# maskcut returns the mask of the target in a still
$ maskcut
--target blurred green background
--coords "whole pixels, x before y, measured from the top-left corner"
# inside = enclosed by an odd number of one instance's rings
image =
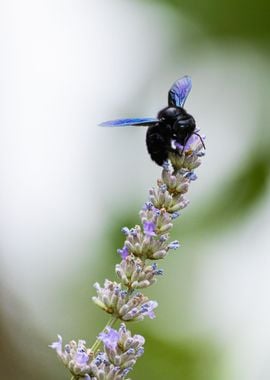
[[[167,273],[147,294],[159,302],[156,320],[131,325],[132,332],[146,336],[146,349],[131,375],[133,379],[238,380],[266,380],[270,378],[270,315],[269,160],[269,100],[270,96],[269,63],[269,2],[262,0],[256,2],[156,0],[125,1],[85,0],[23,1],[0,2],[0,130],[1,184],[0,195],[1,300],[0,319],[1,338],[0,349],[1,379],[66,379],[70,376],[47,346],[61,334],[65,340],[84,338],[90,345],[108,318],[91,303],[94,282],[114,277],[113,266],[119,259],[115,251],[123,245],[122,226],[130,227],[138,222],[138,211],[147,198],[147,189],[153,185],[161,172],[149,159],[144,145],[145,131],[136,129],[102,130],[96,127],[99,122],[119,117],[152,116],[166,104],[168,89],[177,77],[188,74],[193,78],[193,89],[186,104],[187,111],[193,114],[202,133],[207,135],[207,152],[188,197],[192,202],[175,225],[172,238],[180,240],[183,248],[159,264]]]

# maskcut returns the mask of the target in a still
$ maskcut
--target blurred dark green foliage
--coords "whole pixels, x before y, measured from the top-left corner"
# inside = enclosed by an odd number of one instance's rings
[[[143,379],[154,380],[158,379],[213,380],[222,380],[221,373],[221,369],[222,365],[220,357],[217,350],[208,342],[204,341],[193,340],[179,341],[176,343],[166,342],[152,336],[145,331],[141,333],[146,337],[145,356],[138,361],[131,376],[135,379]]]
[[[223,184],[219,184],[218,190],[211,191],[210,197],[211,201],[205,201],[200,209],[190,209],[188,215],[186,215],[184,223],[180,223],[175,226],[174,235],[181,232],[181,236],[192,234],[199,236],[206,233],[220,232],[224,232],[224,228],[229,228],[240,222],[244,216],[251,216],[254,208],[263,197],[267,191],[270,174],[270,157],[268,149],[263,150],[259,146],[255,145],[244,162],[239,164],[232,173],[230,178],[225,179]]]
[[[213,39],[234,38],[241,38],[256,44],[261,43],[268,43],[270,35],[269,19],[270,9],[270,3],[266,0],[259,0],[255,2],[241,0],[235,1],[231,0],[227,1],[206,0],[208,1],[192,0],[187,1],[181,0],[143,0],[143,2],[158,3],[162,3],[167,6],[171,6],[176,14],[187,16],[194,22],[203,27],[206,33]],[[265,46],[269,50],[269,45]]]

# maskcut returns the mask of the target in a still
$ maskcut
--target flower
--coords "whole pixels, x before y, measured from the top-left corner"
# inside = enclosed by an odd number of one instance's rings
[[[121,284],[107,280],[106,279],[103,288],[97,283],[93,285],[97,291],[97,297],[92,297],[94,303],[104,310],[108,313],[113,315],[119,319],[123,321],[136,321],[143,320],[147,316],[152,319],[154,314],[153,314],[152,310],[158,306],[158,303],[155,301],[151,301],[145,296],[141,293],[129,293],[121,288]]]
[[[105,347],[106,347],[113,350],[116,349],[117,344],[119,339],[119,333],[115,330],[114,329],[109,327],[106,332],[103,332],[99,334],[98,338],[104,343]]]
[[[129,254],[128,249],[125,245],[122,249],[118,249],[117,251],[120,255],[122,259],[126,259]]]
[[[50,345],[48,346],[51,348],[55,350],[58,355],[61,355],[62,353],[62,339],[61,335],[58,335],[58,341],[54,342]]]
[[[196,133],[192,134],[189,138],[185,145],[186,146],[184,146],[179,143],[175,142],[175,145],[178,150],[182,152],[184,150],[185,154],[187,152],[193,152],[199,150],[203,147],[203,145],[202,141],[205,140],[205,136],[201,136],[197,134],[195,134],[199,132],[199,130],[196,130]]]
[[[141,314],[142,314],[149,317],[150,319],[154,319],[155,317],[154,311],[153,311],[158,305],[159,304],[155,301],[149,301],[148,303],[144,303],[141,307]]]
[[[93,356],[90,351],[86,349],[85,342],[84,340],[79,340],[77,344],[75,341],[70,341],[65,347],[62,351],[62,339],[60,335],[58,335],[58,341],[52,343],[49,347],[55,350],[59,358],[63,363],[70,371],[76,378],[91,379],[89,375],[91,371],[90,369]]]
[[[175,250],[180,247],[180,245],[179,241],[175,240],[176,241],[172,241],[168,246],[168,249],[172,249]]]
[[[150,221],[146,221],[143,223],[144,233],[145,235],[149,237],[156,236],[155,230],[156,226],[155,226],[154,222]]]
[[[132,289],[144,288],[148,287],[156,282],[156,276],[161,274],[164,272],[160,269],[157,269],[157,264],[155,263],[151,265],[147,265],[144,261],[139,258],[137,258],[132,254],[124,260],[122,260],[120,264],[116,264],[115,271],[117,275],[121,281],[127,288]]]

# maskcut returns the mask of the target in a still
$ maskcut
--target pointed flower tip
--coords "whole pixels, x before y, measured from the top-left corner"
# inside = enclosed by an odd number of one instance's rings
[[[188,172],[183,176],[186,178],[187,178],[191,181],[195,181],[197,179],[197,175],[192,171]]]
[[[177,219],[180,215],[180,213],[179,212],[176,212],[172,213],[171,217],[173,220]]]
[[[154,309],[158,306],[158,302],[156,301],[149,301],[142,306],[141,310],[141,314],[142,314],[149,317],[150,319],[154,319],[156,316],[154,312]]]
[[[59,340],[55,342],[54,341],[51,345],[47,346],[55,350],[57,353],[58,354],[60,355],[62,352],[62,339],[61,335],[57,335],[58,339]]]
[[[130,232],[128,227],[123,227],[121,230],[122,233],[127,236],[129,233]]]
[[[164,161],[164,164],[163,162],[162,166],[165,171],[170,171],[170,163],[168,161]]]
[[[160,184],[160,191],[163,193],[165,193],[167,189],[167,185],[166,184],[162,184],[161,186]]]
[[[175,250],[179,248],[180,246],[180,245],[179,241],[175,240],[176,241],[172,241],[168,246],[168,249],[172,249]]]

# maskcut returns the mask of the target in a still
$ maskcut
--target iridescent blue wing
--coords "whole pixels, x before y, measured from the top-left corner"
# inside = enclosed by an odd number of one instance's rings
[[[116,127],[135,126],[148,126],[154,124],[159,121],[158,119],[154,118],[129,118],[125,119],[120,119],[107,121],[100,124],[99,125],[99,126],[106,127]]]
[[[168,102],[169,106],[172,106],[183,107],[189,93],[192,87],[192,82],[190,77],[188,76],[184,76],[175,82],[172,86],[168,94]]]

